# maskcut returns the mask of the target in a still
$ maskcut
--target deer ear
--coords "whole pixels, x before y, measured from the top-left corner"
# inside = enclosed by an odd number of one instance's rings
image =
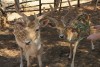
[[[94,33],[96,34],[92,34],[87,37],[88,40],[99,40],[100,38],[100,33]]]
[[[55,24],[49,21],[51,20],[48,19],[46,19],[40,22],[42,28],[43,27],[47,26],[50,27],[55,27]]]
[[[97,25],[93,27],[96,28],[94,29],[100,30],[100,25]]]
[[[50,20],[46,19],[40,22],[42,28],[43,27],[48,26],[49,21]]]

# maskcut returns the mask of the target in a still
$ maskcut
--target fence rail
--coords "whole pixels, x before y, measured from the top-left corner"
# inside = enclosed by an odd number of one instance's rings
[[[26,7],[23,7],[21,10],[21,12],[28,12],[32,11],[30,12],[35,11],[39,11],[40,15],[42,10],[43,10],[42,7],[43,5],[52,4],[54,5],[54,2],[48,3],[41,3],[39,0],[39,5],[30,6]],[[15,4],[11,5],[10,5],[5,8],[7,9],[6,12],[16,12],[15,8],[13,7],[14,5]],[[30,9],[28,10],[24,10],[22,9],[31,8],[35,8],[33,7],[38,7],[40,8],[36,8],[31,10]],[[28,2],[32,2],[33,1],[28,1],[26,2],[22,2],[19,4],[23,4]],[[69,1],[63,1],[60,3],[65,3]],[[46,8],[47,11],[49,8]],[[65,7],[65,6],[64,5],[64,7]],[[62,8],[62,7],[61,6],[61,8]]]
[[[41,15],[41,11],[44,9],[42,7],[48,4],[54,5],[54,2],[45,3],[37,2],[40,4],[37,5],[25,7],[22,7],[21,12],[27,12],[38,11]],[[6,7],[6,12],[16,12],[15,8],[13,6],[15,5],[13,4]],[[26,2],[22,2],[19,4],[26,4],[24,3],[34,2],[32,1],[28,1]],[[68,1],[67,0],[65,1],[60,2],[63,4],[67,4]],[[61,6],[61,8],[68,6],[69,5],[63,5],[65,6]],[[79,2],[77,1],[75,1],[75,5]],[[46,11],[47,10],[50,8],[46,7]],[[70,1],[71,3],[71,5],[74,1]],[[87,2],[88,2],[89,1],[87,1]],[[30,10],[30,8],[31,8],[31,9]],[[24,11],[24,9],[25,9],[25,10]],[[85,1],[86,1],[86,0],[85,0]]]

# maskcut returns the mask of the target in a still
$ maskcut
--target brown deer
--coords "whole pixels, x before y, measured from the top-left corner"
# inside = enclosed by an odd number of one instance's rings
[[[63,15],[59,21],[57,19],[50,17],[46,17],[51,20],[55,23],[55,27],[52,28],[57,28],[57,30],[59,34],[59,38],[67,38],[67,40],[65,40],[69,43],[70,49],[69,59],[70,58],[72,57],[72,47],[73,41],[72,41],[76,36],[77,38],[78,34],[75,30],[71,25],[71,23],[72,23],[82,14],[80,13],[81,14],[76,14],[76,12],[72,12],[73,10],[72,9],[68,11],[68,12],[64,17]],[[66,16],[67,18],[67,23],[65,20]],[[72,13],[74,15],[72,18]],[[71,13],[71,17],[70,15]],[[69,18],[69,16],[70,16],[70,17]]]
[[[74,13],[73,10],[69,10],[69,12],[66,15],[61,17],[61,19],[59,21],[54,18],[51,17],[46,17],[48,18],[51,20],[55,23],[55,27],[52,28],[56,28],[59,34],[59,38],[63,38],[66,39],[67,42],[70,48],[69,58],[72,58],[72,63],[71,63],[71,67],[74,67],[74,59],[75,59],[76,49],[77,49],[77,46],[79,43],[81,39],[80,37],[79,39],[75,40],[75,38],[78,38],[78,35],[79,35],[76,30],[71,26],[72,23],[78,20],[77,19],[80,15],[82,15],[82,13],[76,14],[76,11],[75,14]],[[68,18],[67,18],[67,22],[64,19],[68,16]],[[74,14],[73,18],[72,15],[70,16],[70,14]],[[74,45],[74,49],[73,49],[73,45]],[[72,12],[71,12],[72,11]],[[70,17],[69,16],[70,16]],[[73,57],[73,58],[72,57]]]
[[[62,0],[54,0],[54,8],[56,11],[58,8],[59,7],[59,10],[61,10]],[[69,0],[66,1],[67,1],[70,8],[72,7],[71,4]],[[60,6],[60,7],[59,6]]]
[[[29,18],[30,17],[27,17],[23,12],[22,14],[19,10],[19,0],[15,0],[15,8],[18,14],[22,16],[22,18],[17,19],[14,23],[13,28],[14,26],[14,32],[13,33],[15,37],[17,43],[20,49],[20,59],[21,57],[20,62],[20,67],[23,67],[23,54],[25,56],[27,63],[27,67],[28,67],[32,66],[30,65],[31,61],[31,58],[33,58],[37,57],[38,59],[39,67],[42,67],[42,62],[41,58],[42,54],[42,48],[43,50],[42,46],[40,33],[40,29],[41,25],[40,24],[40,20],[46,16],[46,14],[44,14],[38,17],[37,17],[36,13],[35,16],[34,14],[35,18],[32,22]]]

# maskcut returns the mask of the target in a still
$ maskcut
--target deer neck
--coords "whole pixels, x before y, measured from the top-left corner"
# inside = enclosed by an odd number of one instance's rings
[[[38,31],[37,35],[38,33],[38,35],[34,41],[34,43],[42,42],[41,41],[40,31]]]
[[[41,39],[40,32],[39,30],[37,38],[34,40],[34,42],[38,48],[39,51],[41,47]]]

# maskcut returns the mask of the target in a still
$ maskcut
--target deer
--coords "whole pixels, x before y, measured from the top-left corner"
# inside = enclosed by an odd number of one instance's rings
[[[97,40],[100,40],[100,25],[95,25],[97,26],[93,26],[91,31],[92,33],[91,32],[89,36],[88,34],[87,40],[90,40],[91,42],[91,46],[93,51],[95,48],[94,42]],[[94,32],[92,32],[93,29]]]
[[[58,8],[59,7],[59,11],[61,10],[62,0],[54,0],[54,8],[56,11]],[[67,0],[68,1],[68,4],[70,8],[72,7],[71,4],[69,0]],[[60,6],[60,7],[59,6]]]
[[[73,41],[71,41],[72,39],[77,37],[78,35],[76,31],[75,30],[71,25],[81,14],[82,16],[82,13],[79,14],[74,16],[75,17],[71,17],[71,19],[68,17],[67,19],[67,23],[65,20],[67,15],[68,16],[71,14],[72,13],[73,15],[72,11],[74,11],[70,9],[66,15],[65,13],[65,15],[60,17],[59,22],[58,19],[51,17],[46,17],[51,20],[55,23],[55,27],[51,27],[54,28],[56,28],[58,33],[59,33],[59,38],[62,39],[66,39],[67,37],[67,42],[69,43],[70,49],[69,58],[73,57],[72,56],[72,47]],[[52,8],[53,8],[53,7],[52,6]],[[52,23],[52,22],[51,21],[51,23]]]
[[[30,20],[28,16],[27,16],[23,13],[20,12],[19,5],[19,0],[15,0],[15,8],[17,13],[21,16],[22,16],[22,17],[16,20],[13,24],[13,31],[14,29],[13,33],[15,37],[15,39],[19,47],[20,51],[20,67],[23,67],[23,57],[24,55],[27,62],[27,67],[31,67],[31,58],[37,58],[38,59],[39,67],[40,67],[44,66],[42,65],[42,61],[41,57],[42,59],[43,49],[41,39],[40,30],[42,26],[40,24],[40,20],[46,16],[47,14],[47,13],[40,16],[36,16],[38,15],[34,14],[34,20]]]
[[[72,58],[72,55],[74,59],[75,58],[76,48],[77,44],[78,46],[79,40],[76,41],[72,40],[78,36],[78,34],[73,27],[69,26],[71,25],[66,26],[65,23],[64,23],[60,21],[58,21],[54,18],[48,17],[50,20],[55,21],[53,22],[57,25],[56,26],[51,28],[56,28],[59,34],[59,38],[62,39],[66,39],[67,44],[68,43],[70,50],[68,58],[70,58],[68,59]],[[72,65],[71,67],[74,67],[74,60],[73,58]],[[74,49],[73,48],[73,44],[75,44],[76,45]],[[63,19],[63,21],[64,21],[64,20]]]
[[[76,52],[77,46],[82,39],[81,37],[80,39],[79,36],[79,35],[77,31],[75,31],[77,30],[73,28],[72,23],[74,22],[78,22],[75,20],[79,19],[77,18],[83,14],[84,13],[80,13],[74,16],[73,19],[71,16],[71,20],[69,17],[67,19],[67,23],[65,20],[67,15],[68,16],[70,15],[71,11],[72,11],[74,10],[69,10],[67,14],[63,16],[60,16],[59,22],[56,18],[50,17],[46,17],[48,18],[54,22],[55,23],[55,27],[51,27],[54,28],[56,28],[59,34],[59,38],[64,39],[65,39],[68,44],[70,48],[70,50],[68,58],[71,58],[73,59],[72,60],[71,67],[74,67],[74,61]],[[79,39],[76,40],[74,39],[79,37]],[[74,48],[73,50],[73,46],[74,44]],[[68,21],[68,19],[69,19],[69,20]],[[73,57],[74,58],[72,58],[72,57]]]

